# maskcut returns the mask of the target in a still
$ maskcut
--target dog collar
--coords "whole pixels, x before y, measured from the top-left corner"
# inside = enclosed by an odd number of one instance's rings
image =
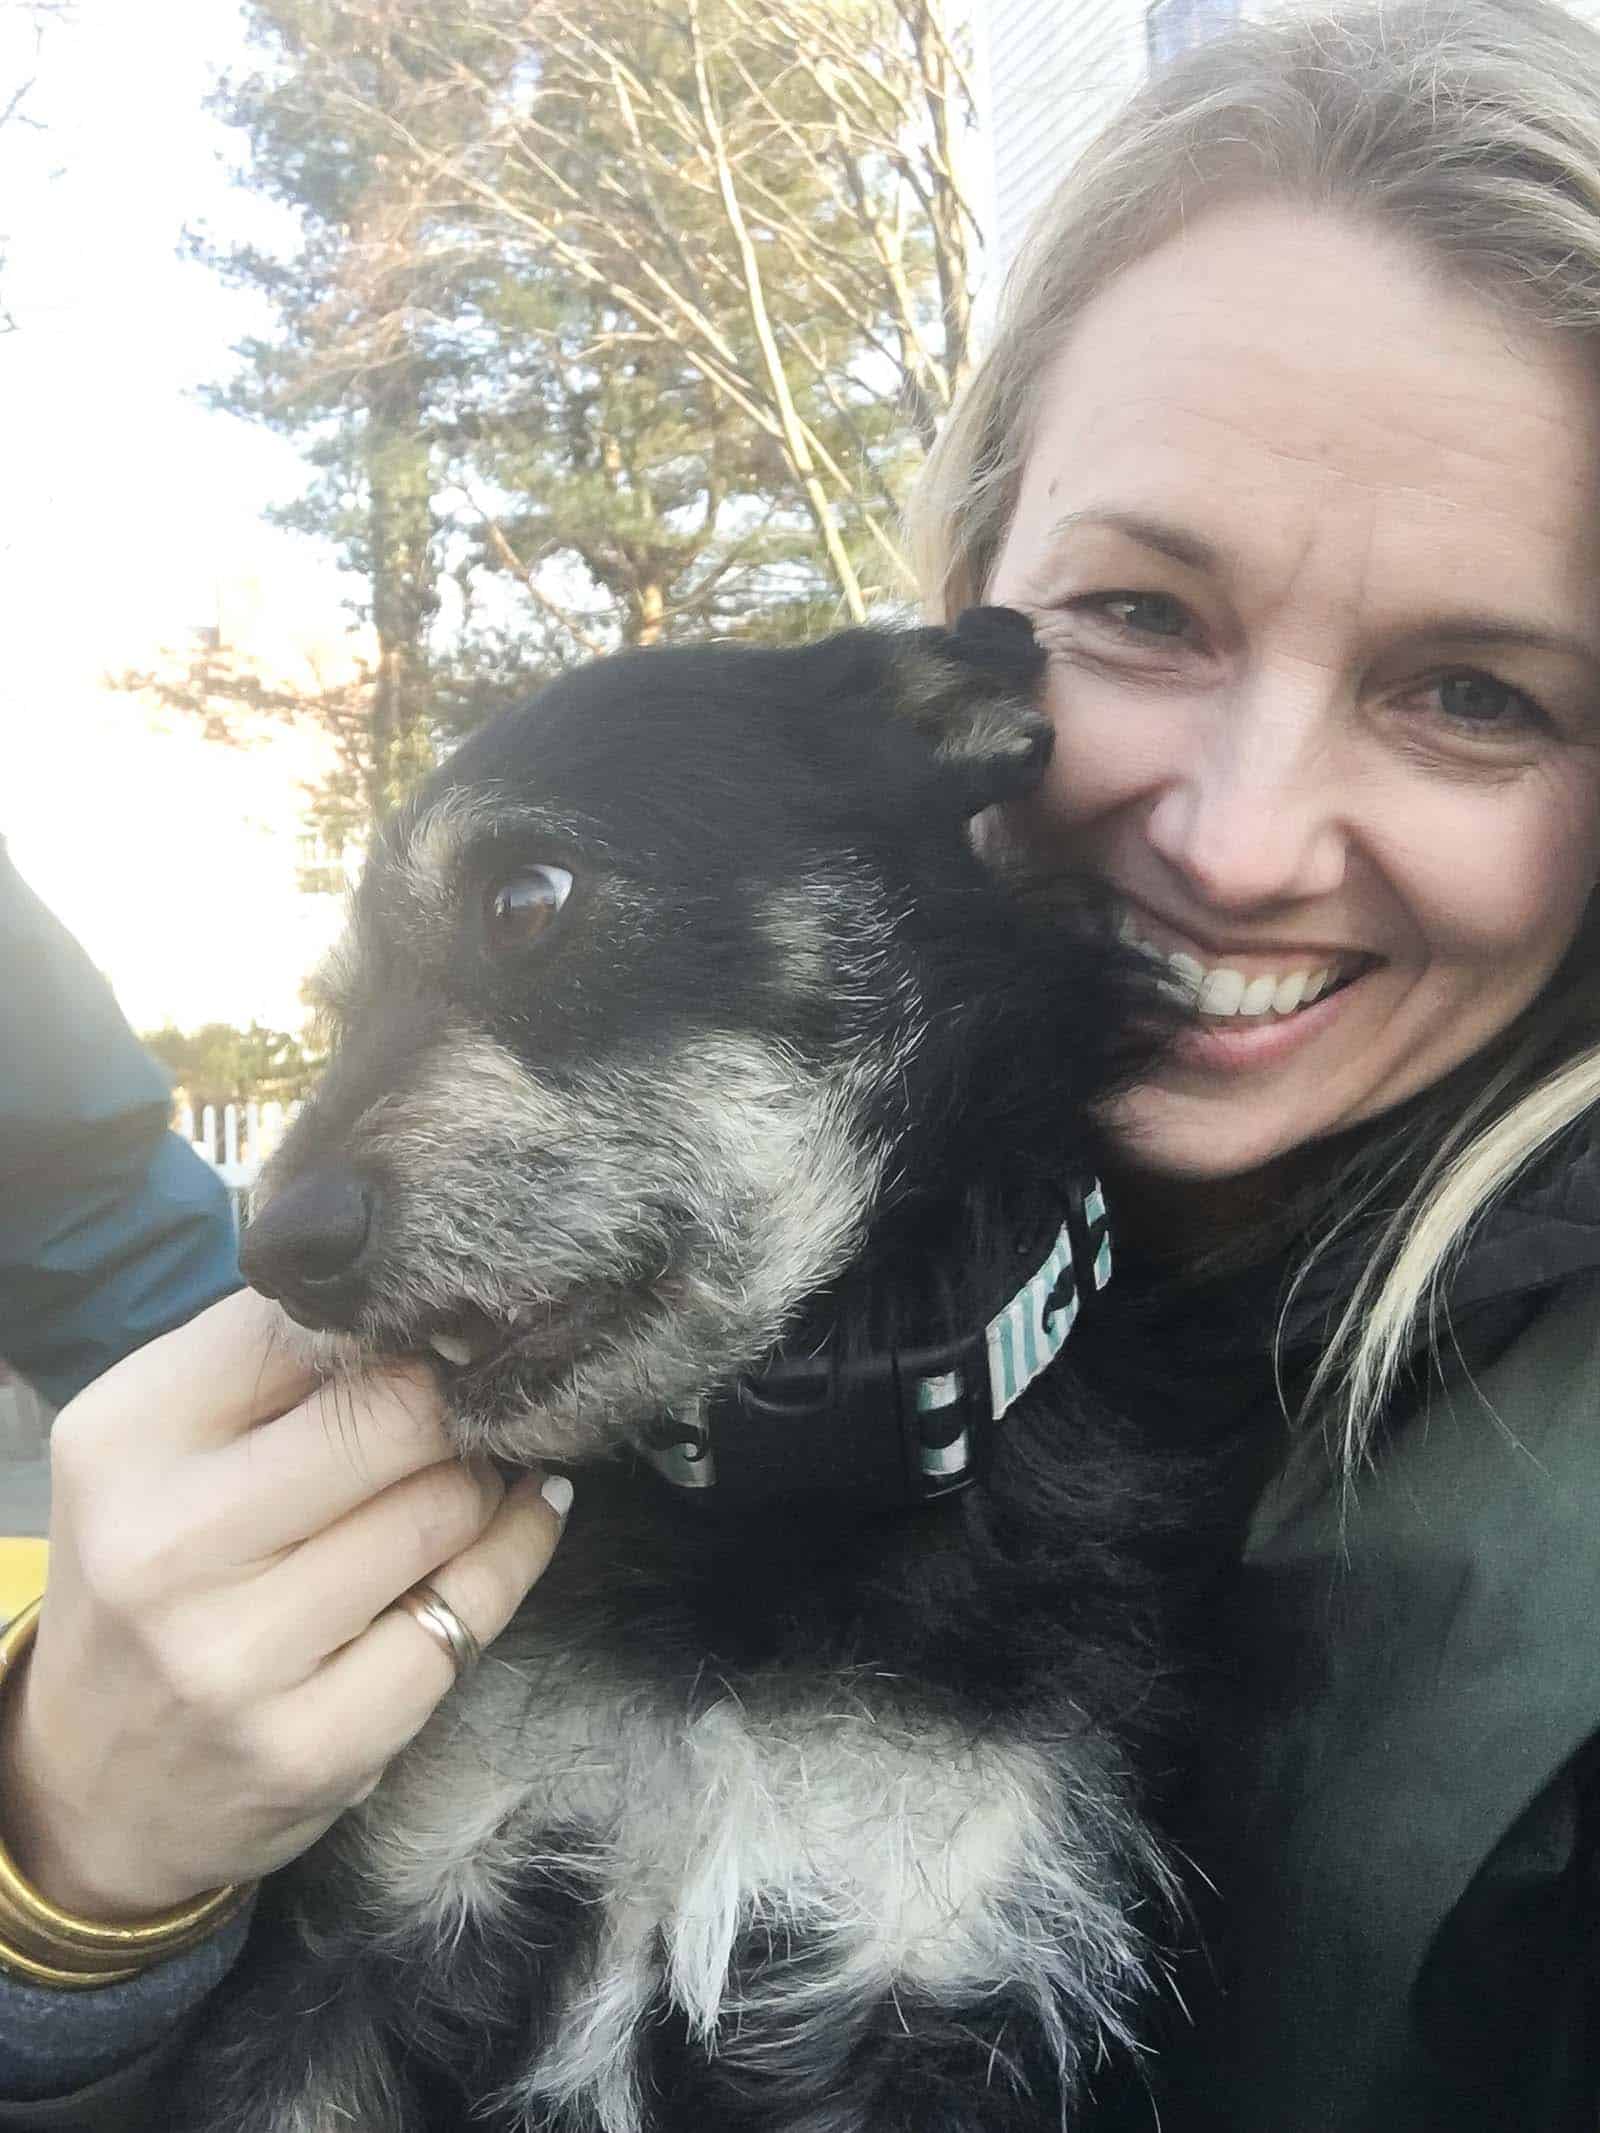
[[[954,1340],[865,1351],[842,1361],[828,1350],[798,1358],[781,1353],[760,1371],[743,1375],[666,1442],[642,1455],[662,1479],[687,1496],[746,1504],[803,1494],[843,1494],[882,1508],[927,1502],[959,1491],[986,1472],[993,1429],[1061,1351],[1087,1299],[1105,1288],[1113,1266],[1104,1195],[1096,1179],[1067,1192],[1065,1218],[1026,1280],[982,1327]]]

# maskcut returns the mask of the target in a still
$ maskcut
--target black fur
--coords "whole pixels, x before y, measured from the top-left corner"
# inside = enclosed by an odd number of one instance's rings
[[[1194,1477],[1076,1381],[1072,1346],[999,1427],[987,1484],[947,1502],[887,1515],[816,1495],[759,1521],[675,1496],[626,1454],[659,1424],[650,1391],[682,1381],[681,1329],[721,1280],[696,1366],[703,1392],[759,1361],[774,1336],[844,1351],[981,1324],[1022,1280],[1059,1217],[1061,1182],[1094,1165],[1093,1103],[1135,1068],[1155,1015],[1142,978],[1079,890],[996,871],[973,855],[969,817],[1040,776],[1050,736],[1031,700],[1041,662],[1021,618],[984,610],[954,634],[857,632],[799,651],[654,651],[585,669],[459,750],[374,853],[333,1000],[341,1041],[325,1085],[283,1152],[244,1263],[303,1320],[340,1328],[344,1361],[463,1327],[518,1330],[449,1382],[462,1447],[572,1464],[578,1500],[565,1541],[521,1617],[370,1800],[271,1890],[251,1953],[209,2017],[177,2123],[222,2133],[440,2133],[470,2124],[553,2133],[996,2133],[1085,2124],[1101,2072],[1140,2033],[1174,1897],[1148,1809],[1174,1768],[1186,1623],[1217,1546]],[[753,1758],[756,1802],[705,1825],[743,1864],[725,1970],[702,1961],[719,1994],[709,2033],[671,1962],[676,1882],[634,1935],[625,2050],[635,2078],[516,2098],[516,2083],[572,2036],[575,1975],[612,1961],[610,1931],[678,1840],[686,1770],[725,1777],[731,1802]],[[429,1915],[390,1888],[395,1831],[429,1827],[517,1772],[550,1807],[503,1823],[495,1886]],[[497,886],[535,864],[570,870],[573,894],[542,938],[508,954],[486,932]],[[699,1061],[769,1062],[787,1092],[772,1109],[754,1073],[747,1126],[800,1118],[791,1173],[772,1179],[740,1136],[745,1087],[702,1088]],[[751,1817],[801,1769],[799,1855],[766,1887]],[[830,1881],[853,1870],[836,1824],[854,1828],[863,1883],[910,1905],[882,1961],[855,1887],[830,1911]],[[811,1159],[839,1123],[865,1183],[832,1242],[828,1177]],[[315,1230],[328,1178],[368,1223],[358,1254]],[[938,1853],[878,1874],[879,1852],[923,1837]],[[729,1241],[766,1258],[745,1290],[724,1265]],[[1053,1831],[1079,1864],[1058,1887],[1039,1831]],[[447,1094],[453,1061],[479,1078],[458,1119]],[[621,1830],[660,1836],[627,1874]],[[539,1146],[515,1143],[516,1120],[550,1120]],[[918,1910],[921,1870],[955,1894]],[[665,1123],[654,1111],[663,1085],[689,1092]],[[675,1117],[690,1159],[655,1145]],[[985,1771],[1004,1780],[987,1837]]]

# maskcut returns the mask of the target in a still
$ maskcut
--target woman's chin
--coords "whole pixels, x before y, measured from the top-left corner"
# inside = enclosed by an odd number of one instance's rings
[[[1223,1185],[1256,1177],[1333,1129],[1217,1115],[1221,1108],[1147,1087],[1122,1099],[1108,1117],[1118,1167],[1144,1181]]]

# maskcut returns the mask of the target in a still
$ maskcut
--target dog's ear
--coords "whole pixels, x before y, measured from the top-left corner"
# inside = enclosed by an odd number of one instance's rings
[[[1007,607],[987,606],[965,610],[950,630],[927,628],[909,635],[896,665],[900,715],[931,745],[937,771],[967,817],[1036,788],[1049,762],[1053,744],[1053,726],[1037,699],[1047,660],[1025,615]]]

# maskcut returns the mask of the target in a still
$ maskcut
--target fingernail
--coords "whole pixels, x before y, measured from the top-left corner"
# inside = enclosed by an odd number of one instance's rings
[[[547,1477],[540,1490],[540,1494],[560,1519],[565,1520],[573,1502],[574,1490],[571,1481],[564,1475],[557,1473]]]

